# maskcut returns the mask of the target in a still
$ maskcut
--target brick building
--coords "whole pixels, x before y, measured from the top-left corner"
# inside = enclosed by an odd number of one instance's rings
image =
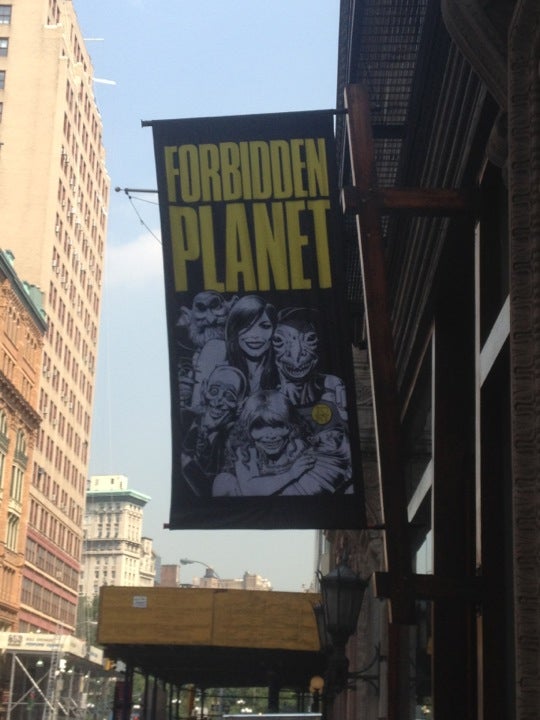
[[[0,630],[17,630],[17,614],[20,606],[22,577],[27,528],[31,510],[29,501],[32,461],[37,431],[41,420],[36,410],[43,342],[47,326],[42,306],[42,295],[38,288],[24,283],[15,272],[13,255],[6,251],[0,251],[0,352],[1,356],[0,381]]]

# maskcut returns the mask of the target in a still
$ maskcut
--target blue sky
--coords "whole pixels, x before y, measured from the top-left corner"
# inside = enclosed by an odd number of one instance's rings
[[[159,220],[155,195],[137,194],[132,204],[124,192],[115,192],[113,188],[156,188],[151,129],[140,127],[143,120],[335,108],[339,0],[229,0],[73,0],[90,53],[96,78],[116,83],[96,82],[95,92],[103,122],[107,164],[112,184],[90,470],[91,474],[127,474],[130,487],[152,497],[145,511],[144,533],[153,538],[155,549],[165,563],[176,563],[180,557],[190,557],[212,565],[222,577],[240,577],[244,571],[257,572],[270,580],[276,590],[298,591],[313,580],[315,534],[311,531],[164,531],[169,512],[171,455],[169,408],[168,362]],[[186,581],[205,570],[192,565],[181,570]]]

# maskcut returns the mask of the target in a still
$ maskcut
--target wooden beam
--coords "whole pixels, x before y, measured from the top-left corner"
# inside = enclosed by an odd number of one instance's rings
[[[483,592],[483,582],[480,577],[458,578],[443,577],[427,574],[415,574],[400,580],[396,588],[394,584],[395,580],[388,572],[375,572],[371,579],[372,587],[374,596],[380,598],[390,598],[397,592],[408,595],[417,600],[428,600],[432,601],[453,599],[457,602],[475,604],[481,600]]]
[[[477,195],[474,191],[466,192],[450,189],[408,188],[374,188],[363,194],[357,187],[343,187],[341,195],[341,203],[344,212],[358,213],[365,202],[371,200],[376,204],[382,214],[389,214],[395,212],[408,212],[417,216],[450,216],[458,214],[476,214],[478,203]]]
[[[386,526],[384,541],[386,567],[391,578],[392,592],[389,601],[388,690],[388,720],[398,720],[409,715],[409,692],[404,669],[408,661],[408,626],[415,623],[414,603],[410,594],[401,591],[400,582],[412,574],[411,545],[408,530],[406,493],[402,451],[399,404],[397,386],[396,368],[384,258],[380,208],[374,191],[377,185],[374,147],[368,97],[361,85],[350,85],[345,88],[345,106],[348,110],[347,125],[352,176],[356,190],[362,199],[356,217],[363,286],[366,326],[372,385],[377,456],[384,522]]]
[[[386,279],[380,211],[375,198],[376,178],[375,160],[368,99],[364,89],[358,85],[350,85],[345,88],[345,105],[348,109],[347,120],[352,177],[356,190],[364,199],[357,212],[357,225],[362,274],[368,346],[372,384],[378,464],[382,495],[384,520],[386,526],[385,541],[386,564],[389,573],[401,577],[411,575],[411,558],[406,509],[406,498],[400,432],[400,416],[397,387],[396,367]],[[391,620],[395,622],[412,623],[414,616],[414,609],[408,598],[397,595],[391,598]]]

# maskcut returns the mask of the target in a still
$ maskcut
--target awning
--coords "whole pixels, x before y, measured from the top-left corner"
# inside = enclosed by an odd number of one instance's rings
[[[116,587],[101,588],[97,640],[105,648],[105,654],[147,674],[178,685],[193,683],[202,687],[218,687],[267,686],[271,679],[283,687],[309,688],[310,677],[324,673],[325,659],[319,648],[318,636],[312,606],[320,600],[316,594],[217,589]]]

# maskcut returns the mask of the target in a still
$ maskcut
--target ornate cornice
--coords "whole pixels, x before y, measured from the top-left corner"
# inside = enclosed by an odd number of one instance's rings
[[[17,415],[32,433],[38,428],[41,422],[41,418],[38,412],[34,408],[21,394],[9,379],[0,370],[0,396]]]

